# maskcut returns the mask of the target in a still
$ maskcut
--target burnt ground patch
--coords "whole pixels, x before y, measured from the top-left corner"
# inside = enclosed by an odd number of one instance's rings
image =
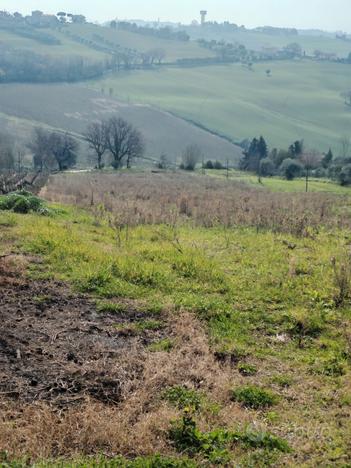
[[[35,281],[22,277],[19,272],[9,267],[10,262],[4,263],[4,259],[0,259],[0,393],[2,397],[16,399],[25,402],[46,401],[59,406],[72,405],[89,397],[108,404],[117,404],[123,397],[127,385],[130,389],[140,377],[143,371],[142,366],[129,363],[127,358],[129,350],[141,349],[154,340],[159,338],[161,331],[142,331],[139,335],[120,333],[117,326],[132,324],[145,317],[145,313],[141,313],[132,308],[120,314],[110,313],[98,313],[94,299],[73,293],[66,284],[58,282]]]

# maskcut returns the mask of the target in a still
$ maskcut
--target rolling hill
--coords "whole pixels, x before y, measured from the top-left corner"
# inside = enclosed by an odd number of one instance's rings
[[[84,132],[89,122],[114,115],[119,115],[134,124],[143,133],[146,144],[146,157],[158,160],[161,153],[165,153],[171,161],[176,161],[179,157],[187,144],[199,144],[206,159],[219,159],[223,161],[229,159],[231,163],[236,163],[241,156],[241,148],[224,139],[203,130],[185,121],[170,114],[147,105],[130,104],[121,102],[114,98],[80,85],[16,85],[0,85],[0,117],[11,133],[16,134],[16,139],[25,142],[30,138],[30,133],[36,125],[70,132],[79,138]],[[90,164],[85,147],[80,157],[80,166]]]
[[[135,50],[139,53],[143,53],[153,49],[162,49],[165,53],[164,61],[172,63],[179,59],[200,58],[213,57],[214,53],[201,47],[196,41],[184,41],[155,37],[129,31],[121,30],[114,30],[108,27],[103,27],[89,23],[84,24],[68,24],[59,28],[41,28],[40,32],[57,38],[62,43],[58,45],[45,44],[31,38],[24,37],[13,30],[5,29],[0,28],[0,44],[11,46],[18,49],[29,50],[35,53],[56,57],[78,56],[94,60],[105,59],[111,54],[99,50],[98,46],[102,46],[101,41],[97,37],[123,49]]]
[[[351,112],[340,95],[350,88],[351,67],[343,64],[304,60],[268,62],[254,65],[252,71],[240,64],[211,66],[182,69],[172,68],[150,71],[137,71],[132,74],[121,73],[109,76],[105,80],[94,83],[96,87],[106,86],[116,90],[118,98],[156,106],[198,123],[238,141],[262,134],[268,139],[270,146],[286,147],[294,140],[303,138],[307,146],[326,151],[331,147],[336,151],[343,136],[350,134]],[[271,70],[271,76],[267,78],[266,69]]]
[[[42,89],[43,93],[35,91],[33,97],[24,96],[19,103],[17,93],[1,85],[1,113],[28,121],[23,127],[40,121],[61,129],[69,128],[81,133],[83,127],[78,118],[67,118],[67,114],[90,114],[89,106],[83,99],[93,91],[83,90],[84,86],[93,87],[99,92],[110,90],[119,103],[119,110],[148,133],[148,153],[153,155],[168,151],[172,160],[181,153],[179,141],[199,140],[205,149],[205,157],[231,158],[232,147],[229,143],[210,134],[222,135],[230,141],[240,142],[261,134],[265,136],[271,147],[287,147],[293,140],[304,139],[308,147],[326,151],[330,147],[337,153],[341,138],[349,135],[351,113],[340,94],[350,89],[351,67],[345,64],[310,60],[265,62],[254,64],[252,69],[241,64],[182,67],[175,65],[178,59],[205,59],[214,53],[193,41],[187,42],[90,24],[71,24],[61,28],[40,30],[61,40],[59,45],[47,45],[0,28],[0,43],[20,49],[58,58],[81,57],[104,63],[114,48],[122,50],[136,50],[139,54],[157,48],[165,50],[164,65],[146,70],[132,70],[113,74],[105,70],[103,78],[71,89],[68,84],[62,96],[62,88],[26,88],[32,90]],[[315,48],[345,56],[349,53],[349,43],[326,35],[276,35],[254,31],[217,29],[226,36],[215,36],[216,28],[187,28],[193,39],[206,36],[244,44],[251,49],[260,50],[264,47],[281,47],[295,40],[310,54]],[[41,102],[41,95],[46,97],[38,112],[31,109]],[[55,89],[59,96],[52,96],[48,89]],[[206,137],[200,128],[210,131]],[[183,137],[188,131],[194,138]],[[151,124],[151,116],[155,116],[155,123]],[[25,94],[23,86],[18,93]]]
[[[160,48],[165,51],[165,62],[174,62],[178,59],[191,58],[200,58],[213,57],[214,53],[199,46],[197,42],[193,41],[187,42],[169,39],[165,39],[132,32],[119,29],[115,30],[108,27],[103,27],[92,24],[71,24],[66,27],[63,32],[67,31],[71,34],[79,36],[89,41],[93,41],[97,35],[114,44],[127,49],[134,49],[141,53],[146,52],[151,49]]]
[[[187,32],[193,40],[202,39],[213,40],[223,41],[231,43],[239,43],[244,45],[249,49],[260,51],[263,48],[269,48],[273,47],[280,48],[284,47],[290,43],[298,43],[308,55],[313,54],[316,49],[322,50],[323,52],[336,54],[340,57],[346,57],[351,51],[351,42],[343,40],[337,39],[331,35],[313,34],[308,34],[302,30],[298,35],[292,35],[287,33],[273,34],[254,30],[228,29],[221,27],[216,28],[208,26],[202,28],[196,27],[190,27],[186,28]]]
[[[50,45],[41,43],[37,40],[21,36],[21,35],[0,28],[0,44],[6,45],[18,49],[34,52],[38,54],[61,58],[66,57],[79,56],[87,59],[96,60],[106,59],[107,55],[102,53],[84,45],[85,44],[80,44],[72,40],[64,34],[59,32],[58,30],[48,29],[41,29],[42,33],[47,33],[60,39],[61,44],[57,45]]]

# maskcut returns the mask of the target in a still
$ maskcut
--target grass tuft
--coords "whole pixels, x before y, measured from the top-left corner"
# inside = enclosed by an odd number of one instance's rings
[[[248,386],[238,387],[232,391],[232,400],[241,403],[243,406],[254,409],[260,409],[270,407],[277,403],[278,397],[270,391],[264,389],[257,386],[252,385]]]

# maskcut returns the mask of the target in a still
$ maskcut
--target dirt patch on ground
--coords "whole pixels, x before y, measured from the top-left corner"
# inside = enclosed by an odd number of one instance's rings
[[[128,364],[125,359],[126,351],[136,347],[142,347],[157,337],[157,332],[144,332],[137,336],[121,333],[115,325],[132,323],[144,316],[133,309],[118,315],[97,312],[95,301],[82,295],[73,294],[64,283],[31,281],[22,277],[19,273],[23,266],[23,258],[11,256],[0,259],[0,395],[28,402],[39,401],[52,402],[60,406],[71,405],[89,396],[101,402],[114,404],[120,401],[128,385],[140,377],[142,369]]]
[[[25,269],[28,258],[11,255],[0,260],[0,451],[15,459],[26,457],[32,461],[59,457],[72,458],[83,455],[105,454],[110,457],[120,454],[130,457],[158,453],[176,455],[168,435],[171,421],[181,416],[181,411],[166,402],[162,396],[164,389],[178,384],[195,389],[221,404],[223,408],[216,414],[208,410],[198,418],[201,430],[208,430],[213,424],[229,426],[238,421],[244,423],[248,418],[244,411],[228,400],[233,374],[231,366],[218,362],[209,346],[207,336],[201,323],[190,313],[169,314],[162,316],[164,326],[157,330],[135,332],[134,322],[151,318],[149,313],[137,310],[131,303],[119,313],[98,313],[94,299],[73,293],[65,283],[32,281],[19,273]],[[147,348],[149,343],[163,339],[166,335],[173,344],[171,352],[163,351],[152,352]],[[30,263],[41,261],[31,258]]]

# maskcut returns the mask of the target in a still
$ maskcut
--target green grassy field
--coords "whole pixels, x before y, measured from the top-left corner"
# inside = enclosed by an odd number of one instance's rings
[[[247,48],[260,51],[264,47],[269,47],[281,48],[291,43],[298,43],[307,54],[313,54],[316,49],[329,53],[334,53],[341,57],[346,57],[351,51],[351,43],[331,37],[323,36],[314,36],[301,33],[297,36],[286,34],[272,34],[262,33],[250,30],[244,31],[232,31],[228,32],[224,31],[219,32],[209,28],[188,28],[188,32],[194,40],[204,38],[209,39],[224,40],[227,42],[244,44]]]
[[[199,58],[212,57],[214,53],[201,47],[194,41],[186,42],[162,39],[150,36],[124,31],[118,31],[88,23],[83,25],[67,25],[61,31],[52,29],[42,29],[42,33],[47,33],[56,37],[61,41],[61,45],[46,45],[32,39],[26,38],[6,30],[0,30],[0,41],[5,44],[18,48],[52,56],[79,56],[92,59],[104,59],[107,55],[94,49],[88,45],[82,44],[70,38],[65,32],[68,31],[72,34],[77,35],[85,39],[94,41],[94,35],[99,35],[119,46],[123,48],[136,50],[140,53],[153,49],[160,48],[164,49],[166,55],[164,60],[168,62],[174,62],[178,59],[187,58]]]
[[[163,48],[166,54],[164,62],[173,62],[178,59],[187,58],[205,58],[215,56],[212,52],[201,47],[195,42],[186,42],[162,39],[151,36],[120,30],[114,30],[110,28],[101,27],[91,24],[73,25],[68,26],[70,32],[90,40],[94,40],[94,34],[101,36],[113,43],[123,48],[134,49],[140,52],[145,52],[152,49],[159,48]]]
[[[93,60],[105,60],[106,55],[69,39],[64,35],[51,29],[43,29],[42,32],[47,33],[56,37],[61,41],[61,45],[49,45],[43,44],[35,40],[23,37],[19,35],[0,29],[0,42],[13,47],[20,49],[31,51],[35,53],[40,54],[63,58],[69,56],[79,56]]]
[[[286,147],[295,139],[304,139],[307,147],[327,151],[330,146],[338,154],[340,137],[350,135],[351,112],[339,94],[348,89],[351,75],[351,66],[306,61],[296,62],[283,61],[254,65],[253,72],[240,65],[217,66],[186,69],[177,69],[173,68],[154,71],[138,71],[134,73],[115,75],[95,84],[96,88],[104,85],[113,88],[120,98],[137,102],[148,103],[173,112],[183,117],[200,123],[213,130],[226,135],[237,141],[264,134],[270,146]],[[272,77],[268,78],[265,72],[269,68],[272,72]]]
[[[116,229],[102,217],[65,206],[50,217],[0,212],[2,252],[15,250],[42,260],[28,266],[32,280],[60,279],[68,282],[75,290],[89,294],[99,301],[101,311],[116,310],[116,319],[123,309],[123,300],[133,301],[135,307],[142,303],[152,319],[164,320],[163,311],[173,318],[189,313],[205,328],[210,351],[223,361],[223,366],[205,372],[217,372],[214,386],[208,386],[208,374],[191,382],[195,367],[190,372],[187,389],[174,387],[167,404],[174,407],[179,419],[186,404],[198,428],[193,432],[182,432],[184,446],[168,445],[165,455],[174,456],[188,454],[193,460],[177,465],[175,461],[167,465],[139,463],[143,466],[191,467],[217,464],[223,466],[233,463],[243,466],[347,466],[350,461],[351,420],[350,353],[350,308],[348,295],[343,307],[337,306],[338,289],[331,260],[334,256],[338,265],[346,265],[344,255],[350,240],[349,232],[339,229],[316,229],[301,237],[257,228],[218,226],[214,228],[194,227],[190,223],[177,226],[163,225],[142,225],[121,229],[116,241]],[[144,353],[145,361],[154,354],[179,368],[185,364],[176,353],[182,338],[171,334],[166,346],[166,337]],[[206,361],[208,351],[202,344],[195,363]],[[147,401],[162,404],[162,395],[149,393]],[[124,466],[120,460],[120,465],[104,459],[98,466]],[[89,441],[80,455],[91,455]],[[199,346],[198,336],[195,332],[187,342],[194,341]],[[143,322],[135,328],[142,336]],[[160,431],[158,438],[167,438],[167,432]],[[84,461],[81,466],[92,466],[92,461]],[[163,370],[154,368],[152,373],[153,379],[157,373]],[[15,445],[9,456],[20,451]],[[236,442],[228,442],[234,433]],[[335,205],[343,202],[336,196]],[[219,381],[219,394],[214,390]],[[66,462],[66,466],[80,466]]]
[[[262,178],[261,183],[258,181],[258,177],[255,175],[249,174],[245,172],[234,170],[230,170],[228,174],[229,176],[229,180],[239,181],[244,182],[256,188],[266,188],[273,192],[304,192],[306,188],[306,182],[305,178],[300,178],[290,181],[277,177]],[[339,195],[351,195],[351,189],[348,187],[343,187],[338,184],[337,183],[327,179],[322,179],[310,178],[308,184],[308,192],[320,192],[331,193]],[[226,178],[227,174],[225,170],[205,170],[206,174],[215,177]]]
[[[145,140],[145,156],[158,161],[162,153],[166,154],[170,162],[179,160],[183,150],[188,145],[196,143],[202,150],[206,158],[224,160],[229,159],[232,164],[237,164],[241,154],[241,148],[232,144],[226,140],[210,134],[183,120],[148,106],[139,106],[132,103],[123,103],[108,95],[108,88],[103,95],[101,89],[95,90],[79,84],[2,84],[0,88],[0,117],[8,128],[10,132],[16,134],[16,138],[24,145],[29,141],[34,127],[39,126],[54,128],[71,132],[75,135],[83,135],[88,124],[94,119],[103,119],[115,115],[125,118],[141,131]],[[90,152],[83,145],[79,159],[79,166],[91,167],[92,162],[89,158]]]

